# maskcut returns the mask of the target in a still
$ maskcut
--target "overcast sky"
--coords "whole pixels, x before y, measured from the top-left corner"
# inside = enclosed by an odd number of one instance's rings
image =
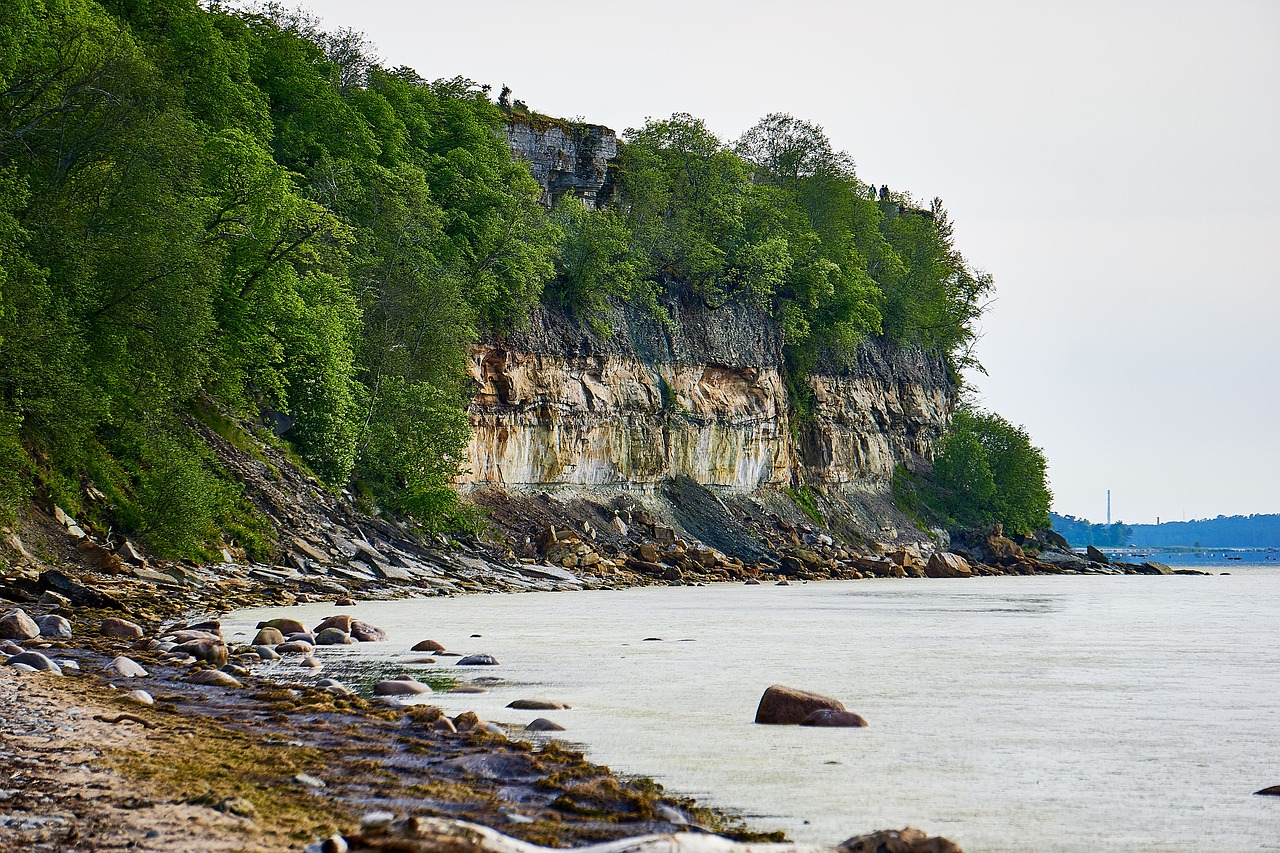
[[[784,111],[824,126],[836,147],[852,154],[863,179],[926,199],[941,195],[957,226],[957,244],[975,266],[995,274],[998,296],[984,320],[979,355],[990,376],[973,376],[981,404],[1026,427],[1048,456],[1056,511],[1104,520],[1106,489],[1112,489],[1113,519],[1142,522],[1280,510],[1280,1],[1006,2],[822,2],[572,1],[302,0],[330,29],[348,25],[370,35],[386,65],[411,65],[427,78],[462,76],[511,89],[535,110],[625,129],[681,110],[702,117],[721,137],[732,140],[767,112]]]

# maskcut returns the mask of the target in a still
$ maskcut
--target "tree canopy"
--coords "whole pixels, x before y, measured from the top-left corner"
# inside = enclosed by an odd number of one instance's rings
[[[32,493],[139,537],[165,555],[196,556],[223,533],[260,549],[265,525],[211,456],[197,429],[222,410],[249,420],[280,413],[290,422],[282,440],[332,489],[356,482],[363,494],[430,527],[456,523],[462,510],[452,487],[468,441],[466,356],[477,336],[514,327],[541,298],[595,323],[612,302],[626,301],[659,313],[665,285],[680,280],[713,306],[730,299],[753,304],[779,318],[793,374],[810,371],[821,353],[848,355],[863,337],[882,333],[963,364],[989,281],[958,254],[940,202],[925,211],[908,198],[879,202],[818,126],[781,114],[769,115],[731,146],[696,118],[681,113],[627,132],[614,168],[618,195],[603,211],[567,199],[548,211],[526,165],[512,158],[503,136],[504,111],[485,87],[462,78],[427,81],[410,68],[385,68],[363,35],[346,28],[327,33],[309,16],[266,2],[250,12],[192,0],[8,0],[0,12],[0,505],[9,513]],[[90,506],[83,496],[90,483],[109,500]]]

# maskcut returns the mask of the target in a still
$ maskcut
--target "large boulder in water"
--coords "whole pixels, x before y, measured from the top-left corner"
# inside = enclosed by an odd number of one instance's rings
[[[773,685],[766,690],[760,701],[755,718],[756,724],[783,725],[798,725],[816,711],[822,710],[845,711],[845,706],[837,700],[814,693],[780,685]]]
[[[939,552],[931,555],[925,570],[926,576],[930,578],[965,578],[972,577],[972,570],[965,558],[953,553]]]
[[[359,642],[382,642],[387,640],[387,635],[384,630],[361,620],[351,620],[350,634],[352,638]]]
[[[282,636],[286,636],[296,633],[306,633],[307,630],[304,624],[299,620],[290,618],[278,618],[257,623],[257,629],[276,629]]]
[[[1093,545],[1089,545],[1086,549],[1086,559],[1090,562],[1105,565],[1110,565],[1110,560],[1106,555]]]
[[[960,847],[948,839],[938,836],[930,837],[923,831],[908,827],[901,830],[882,830],[848,839],[838,845],[836,849],[842,853],[963,853]]]

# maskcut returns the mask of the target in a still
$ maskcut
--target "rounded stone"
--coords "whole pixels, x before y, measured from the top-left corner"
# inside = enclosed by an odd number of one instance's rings
[[[127,678],[144,677],[149,675],[148,671],[135,661],[128,657],[120,656],[113,659],[105,668],[107,672],[112,673],[118,676]]]
[[[276,646],[275,651],[281,655],[290,653],[307,654],[311,653],[314,647],[313,644],[301,641],[291,641]]]
[[[0,639],[23,641],[33,639],[41,635],[40,627],[22,608],[15,608],[4,615],[0,620]]]
[[[284,636],[297,633],[306,633],[307,629],[303,623],[297,619],[285,618],[278,618],[257,623],[257,629],[263,629],[270,628],[278,631]]]
[[[105,636],[134,640],[141,639],[145,633],[138,624],[116,617],[109,617],[102,620],[99,626],[99,633]]]
[[[755,722],[759,724],[784,725],[797,725],[815,711],[822,709],[845,711],[844,705],[837,700],[819,694],[779,685],[772,685],[763,694],[756,713]]]
[[[486,654],[478,654],[464,657],[459,660],[456,665],[461,666],[488,666],[499,665],[500,662],[493,656]]]
[[[545,718],[537,718],[525,726],[525,731],[536,732],[559,731],[565,731],[565,727],[555,722]]]
[[[421,652],[441,652],[446,650],[445,646],[434,640],[423,640],[413,646],[410,651]]]
[[[146,690],[137,689],[124,694],[120,700],[149,706],[154,704],[154,699]]]
[[[317,635],[324,630],[330,628],[336,628],[346,633],[350,633],[353,619],[349,614],[337,614],[324,618],[313,630]]]
[[[387,635],[384,630],[361,620],[352,620],[350,630],[350,634],[352,638],[359,642],[382,642],[387,640]]]
[[[25,667],[30,667],[35,671],[49,672],[58,675],[62,674],[61,670],[57,664],[40,652],[26,651],[8,658],[7,664],[18,668]]]
[[[256,646],[266,645],[271,646],[277,645],[285,641],[284,635],[277,629],[273,627],[269,627],[258,630],[251,642]]]
[[[520,699],[510,703],[505,707],[521,710],[563,710],[572,709],[569,704],[561,702],[549,700],[527,699]]]
[[[200,669],[192,673],[188,679],[189,683],[201,685],[225,687],[243,687],[242,683],[231,675],[214,669]]]
[[[379,682],[374,686],[374,694],[378,696],[400,696],[429,694],[433,691],[430,686],[416,681],[397,679],[392,679]]]
[[[60,615],[50,614],[36,620],[41,636],[66,639],[73,636],[72,627],[70,621]]]
[[[356,642],[348,633],[335,627],[331,627],[322,629],[316,636],[316,646],[329,645],[339,645],[350,644]]]

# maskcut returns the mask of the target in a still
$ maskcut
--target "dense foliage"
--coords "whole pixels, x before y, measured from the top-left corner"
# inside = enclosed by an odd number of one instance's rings
[[[433,526],[454,523],[460,510],[452,487],[467,439],[465,358],[478,334],[519,324],[540,297],[596,322],[611,301],[624,300],[658,311],[666,282],[679,279],[712,305],[730,298],[756,304],[781,318],[793,375],[803,376],[823,351],[839,357],[867,334],[884,333],[963,363],[989,279],[970,270],[956,250],[940,203],[925,211],[904,197],[880,202],[817,127],[780,115],[769,116],[731,147],[690,116],[676,115],[628,133],[616,167],[618,196],[607,210],[589,210],[569,197],[548,212],[525,165],[512,160],[502,135],[504,113],[484,88],[463,79],[428,82],[408,68],[384,69],[358,32],[323,33],[309,17],[267,4],[249,13],[193,0],[7,0],[0,9],[0,507],[10,514],[31,493],[141,538],[162,553],[192,556],[224,534],[258,548],[264,528],[216,463],[199,433],[233,415],[289,425],[282,438],[321,479],[336,488],[354,480],[379,503]]]
[[[934,463],[934,477],[923,490],[924,503],[943,517],[949,527],[977,531],[998,524],[1010,535],[1026,535],[1048,526],[1051,495],[1046,482],[1047,465],[1042,451],[1033,445],[1025,430],[996,415],[962,407],[956,414]]]

